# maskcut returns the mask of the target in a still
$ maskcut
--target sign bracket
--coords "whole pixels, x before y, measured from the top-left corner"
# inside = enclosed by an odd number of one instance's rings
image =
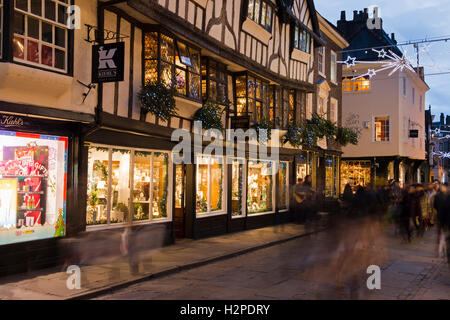
[[[117,32],[105,29],[101,30],[100,31],[98,27],[87,24],[85,24],[86,28],[86,37],[85,41],[93,44],[100,43],[99,39],[103,38],[103,41],[112,41],[114,40],[119,41],[123,39],[129,38],[129,36],[118,33]]]

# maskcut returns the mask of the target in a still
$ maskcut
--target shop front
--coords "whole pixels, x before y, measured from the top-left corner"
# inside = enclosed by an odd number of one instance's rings
[[[366,187],[372,183],[371,174],[372,162],[369,160],[352,160],[350,161],[346,160],[342,160],[341,165],[341,180],[340,189],[342,194],[347,183],[351,184],[350,185],[355,193],[358,186]]]
[[[73,122],[65,122],[19,115],[5,114],[0,114],[0,256],[0,275],[29,270],[40,264],[55,264],[59,259],[58,255],[57,240],[71,233],[76,227],[77,215],[74,210],[76,206],[72,199],[73,182],[72,177],[74,151],[73,146],[78,140],[77,135],[77,124]]]

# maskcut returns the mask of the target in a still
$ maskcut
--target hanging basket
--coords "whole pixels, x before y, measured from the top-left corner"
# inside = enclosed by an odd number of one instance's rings
[[[152,114],[156,117],[166,121],[171,117],[177,114],[176,109],[177,111],[175,100],[174,98],[175,90],[173,87],[169,87],[164,83],[159,80],[158,81],[151,83],[150,82],[144,85],[138,94],[138,98],[140,102],[141,108],[141,113],[144,115],[148,113]]]

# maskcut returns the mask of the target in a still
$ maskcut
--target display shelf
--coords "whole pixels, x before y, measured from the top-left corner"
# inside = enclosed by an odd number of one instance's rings
[[[44,193],[43,191],[33,192],[21,191],[17,191],[18,194],[44,194]]]
[[[22,211],[43,211],[43,208],[35,208],[29,209],[31,208],[18,207],[17,210]]]

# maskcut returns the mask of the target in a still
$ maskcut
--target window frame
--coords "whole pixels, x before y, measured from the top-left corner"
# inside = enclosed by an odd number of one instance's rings
[[[349,76],[342,78],[342,91],[344,94],[349,93],[347,94],[353,93],[351,94],[358,93],[368,93],[372,92],[372,81],[369,76],[361,77],[358,79],[353,80],[353,77]],[[367,87],[367,85],[363,85],[364,84],[362,83],[366,81],[368,82],[368,90],[362,90],[362,88]],[[354,89],[358,88],[358,90]]]
[[[330,113],[329,120],[335,123],[339,122],[338,121],[338,117],[339,103],[338,99],[331,97],[330,100],[330,110],[329,115]],[[332,117],[332,114],[334,114],[334,117]]]
[[[210,155],[196,154],[195,157],[196,162],[195,165],[195,192],[194,196],[195,200],[195,206],[197,202],[197,191],[198,183],[197,179],[198,171],[198,167],[201,163],[198,162],[199,157],[202,158],[212,159],[215,158],[222,158],[222,198],[221,200],[222,204],[222,208],[219,210],[211,211],[211,163],[208,163],[208,201],[208,211],[204,212],[197,212],[195,207],[195,213],[196,218],[204,218],[219,215],[225,215],[228,213],[227,208],[227,188],[228,184],[227,173],[227,160],[225,156],[218,156]]]
[[[290,203],[289,191],[290,185],[290,171],[291,161],[284,161],[280,160],[278,164],[278,174],[279,176],[281,165],[280,167],[281,163],[285,163],[286,165],[286,185],[284,186],[285,190],[286,197],[285,202],[286,200],[285,207],[281,208],[280,204],[279,200],[280,201],[279,197],[280,193],[278,191],[277,193],[276,206],[276,210],[279,212],[284,212],[289,211]],[[277,185],[278,189],[284,187],[280,185],[280,178],[278,175]]]
[[[241,204],[240,202],[241,208],[241,214],[239,215],[233,215],[233,208],[231,208],[231,218],[234,219],[245,218],[247,215],[247,165],[247,161],[245,158],[233,157],[227,157],[227,164],[229,160],[230,162],[231,160],[232,173],[234,168],[234,163],[237,162],[241,165],[242,165],[242,185]],[[232,178],[231,182],[233,185],[233,174],[231,174]],[[231,195],[232,199],[233,195]],[[233,190],[232,187],[231,190]]]
[[[276,213],[277,199],[275,194],[276,192],[276,187],[278,184],[276,180],[277,174],[272,174],[272,194],[271,192],[272,200],[272,207],[270,211],[260,212],[250,213],[248,209],[248,194],[247,192],[246,202],[245,204],[247,208],[246,213],[246,217],[252,217],[264,215],[272,214]],[[269,160],[261,160],[250,158],[251,159],[247,159],[247,173],[246,188],[248,191],[248,180],[249,163],[250,161],[258,163],[263,162],[270,162],[272,165],[272,171],[277,161]]]
[[[170,66],[172,81],[172,85],[175,89],[175,95],[179,97],[197,102],[201,102],[202,98],[201,55],[201,51],[198,47],[180,39],[171,33],[156,27],[143,30],[142,40],[143,42],[143,51],[142,56],[143,60],[142,69],[142,80],[143,84],[155,77],[150,75],[150,71],[147,71],[147,62],[150,61],[156,62],[156,80],[164,81],[162,77],[163,68],[163,64],[171,65]],[[193,70],[193,68],[181,62],[180,47],[178,43],[186,47],[187,50],[191,59],[193,55],[190,50],[198,52],[198,73]],[[173,61],[166,61],[161,56],[161,42],[162,37],[166,37],[172,40],[173,44]],[[157,47],[156,50],[156,57],[147,57],[146,48],[147,37],[152,37],[152,34],[156,34]],[[177,69],[180,69],[185,75],[185,83],[184,87],[185,93],[180,93],[176,83]],[[198,97],[191,96],[191,88],[190,84],[191,80],[191,75],[198,77]],[[180,63],[181,64],[177,64],[177,58]]]
[[[267,32],[272,33],[273,24],[274,8],[274,7],[270,1],[264,0],[248,0],[247,11],[246,18],[250,19],[261,27],[264,28]],[[265,24],[266,25],[262,25],[262,20],[263,4],[264,4],[266,8],[266,12],[264,20]],[[257,1],[259,4],[258,11],[258,16],[257,19],[255,13],[256,9],[256,5]],[[250,11],[249,9],[252,4],[252,14],[251,16],[249,15]],[[268,17],[269,13],[270,10],[270,17]],[[268,21],[268,26],[267,24]]]
[[[324,46],[320,46],[318,47],[317,48],[318,65],[317,69],[320,76],[326,77],[325,73],[326,63],[325,64],[326,51]]]
[[[114,150],[126,150],[130,152],[130,159],[129,164],[128,179],[130,194],[130,198],[127,205],[131,215],[134,215],[134,201],[132,196],[134,189],[134,172],[135,162],[134,160],[136,151],[148,152],[152,154],[150,173],[151,180],[149,200],[149,218],[145,220],[132,220],[131,225],[147,224],[164,223],[172,221],[173,215],[172,205],[174,200],[172,191],[173,187],[172,177],[173,179],[173,164],[171,155],[171,151],[163,150],[136,148],[113,145],[109,145],[94,143],[89,143],[89,148],[101,148],[108,149],[108,164],[107,215],[107,224],[98,224],[88,225],[86,220],[86,231],[94,231],[100,229],[120,228],[126,226],[129,222],[126,221],[114,223],[110,221],[112,209],[112,205],[111,200],[113,195],[111,191],[111,179],[112,157]],[[167,172],[167,177],[168,181],[167,186],[167,213],[166,211],[167,217],[157,218],[153,218],[152,211],[153,189],[153,155],[156,153],[164,153],[168,155]]]
[[[373,142],[378,143],[387,143],[391,142],[391,126],[390,115],[385,115],[383,116],[373,116],[373,122],[372,120],[373,126]],[[382,140],[378,141],[377,138],[376,129],[377,131],[376,124],[376,120],[377,118],[381,119],[383,118],[387,118],[388,123],[387,127],[388,133],[388,135],[384,134],[385,137],[386,135],[388,140]],[[384,125],[384,128],[386,128],[386,125]]]
[[[201,56],[201,95],[203,102],[208,100],[216,103],[220,105],[227,106],[227,100],[229,103],[228,90],[228,74],[227,65],[219,61],[208,56]],[[220,102],[217,98],[218,89],[220,84],[224,85],[224,100]],[[216,82],[216,99],[211,99],[211,82]],[[219,74],[220,73],[224,74],[224,79],[220,79]],[[211,76],[211,70],[214,69],[215,77]],[[215,67],[210,65],[215,64]]]
[[[235,103],[234,105],[235,111],[237,116],[249,116],[251,120],[257,122],[265,118],[266,120],[269,119],[270,99],[269,95],[270,87],[270,82],[249,72],[245,71],[244,72],[234,73],[233,76],[233,85],[234,99]],[[249,81],[254,79],[255,83],[260,83],[261,87],[260,91],[261,93],[261,98],[257,97],[257,89],[255,86],[254,92],[254,96],[250,98],[249,85]],[[237,83],[238,79],[243,77],[245,80],[245,96],[240,94],[238,96],[237,87]],[[245,99],[245,106],[243,112],[238,112],[238,99]],[[254,100],[255,113],[251,112],[250,107],[250,100]],[[260,108],[257,107],[258,103],[260,104]]]
[[[70,75],[72,71],[73,47],[73,31],[67,27],[67,9],[74,1],[70,0],[66,3],[60,0],[47,0],[55,4],[55,19],[53,20],[46,17],[45,9],[46,5],[46,0],[42,0],[41,5],[41,15],[34,14],[31,10],[31,1],[27,0],[27,11],[16,7],[16,0],[11,0],[11,3],[13,15],[10,19],[12,20],[10,25],[12,37],[10,45],[11,47],[11,60],[16,63],[58,73]],[[33,19],[38,21],[39,34],[38,39],[28,35],[28,20]],[[37,43],[39,57],[37,62],[29,60],[28,47],[30,42]],[[42,58],[43,52],[42,47],[50,47],[52,53],[51,58],[52,66],[43,63]],[[52,35],[52,43],[48,42],[43,39],[43,24],[51,25]],[[15,56],[14,52],[15,42],[17,38],[23,41],[23,58]],[[56,44],[56,28],[64,30],[65,46],[63,47]],[[56,67],[56,49],[64,53],[64,69]],[[23,34],[17,33],[15,29],[17,21],[16,20],[18,15],[23,15]],[[65,23],[59,22],[59,6],[65,7],[64,13]]]
[[[311,43],[312,39],[311,33],[303,27],[298,24],[292,24],[291,27],[293,31],[292,41],[291,41],[293,49],[299,50],[307,54],[311,54],[311,47],[312,47]]]
[[[332,83],[337,84],[338,72],[337,63],[337,53],[332,50],[331,49],[330,56],[330,80]],[[334,61],[333,63],[333,59],[334,57]],[[334,71],[333,69],[334,66]]]

